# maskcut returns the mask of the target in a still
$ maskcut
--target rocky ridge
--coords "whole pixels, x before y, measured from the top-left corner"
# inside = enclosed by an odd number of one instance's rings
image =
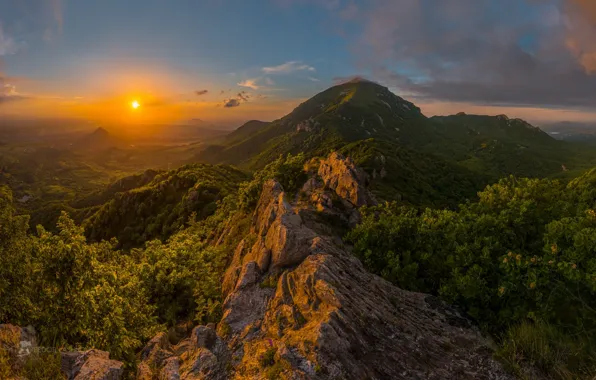
[[[199,326],[193,332],[193,337],[200,331],[210,343],[189,345],[174,359],[165,359],[152,364],[164,379],[206,379],[210,378],[263,379],[512,379],[492,357],[491,342],[480,334],[479,330],[455,309],[432,296],[405,291],[366,271],[345,246],[317,221],[317,215],[339,213],[327,200],[340,197],[344,211],[352,215],[358,206],[374,204],[374,198],[366,191],[364,174],[347,159],[338,154],[333,154],[323,161],[302,190],[307,192],[306,200],[287,193],[277,181],[271,180],[265,183],[255,212],[251,231],[238,245],[223,280],[224,314],[214,333],[213,327]],[[155,350],[155,342],[164,339],[156,337],[145,350]],[[181,368],[195,368],[194,373]]]

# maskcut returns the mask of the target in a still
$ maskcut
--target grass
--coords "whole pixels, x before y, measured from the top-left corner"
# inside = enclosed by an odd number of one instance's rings
[[[28,357],[23,367],[22,374],[26,379],[33,380],[58,380],[66,378],[61,371],[61,358],[60,354],[56,352],[57,353],[47,353],[33,354]]]
[[[587,339],[578,336],[574,337],[560,331],[548,324],[540,322],[536,323],[525,322],[509,329],[502,343],[502,347],[497,353],[497,357],[511,370],[522,379],[531,379],[535,377],[530,373],[534,370],[542,374],[547,378],[559,380],[584,379],[591,379],[596,370],[596,352]]]

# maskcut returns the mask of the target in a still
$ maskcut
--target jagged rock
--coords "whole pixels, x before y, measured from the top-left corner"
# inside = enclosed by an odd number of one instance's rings
[[[357,207],[367,205],[371,205],[376,203],[374,199],[365,187],[368,181],[368,176],[364,171],[356,166],[350,158],[347,158],[334,151],[327,160],[322,160],[318,173],[323,180],[326,186],[332,189],[342,198],[350,202]]]
[[[226,344],[216,333],[213,326],[197,326],[192,331],[190,336],[174,345],[169,342],[165,333],[158,334],[146,345],[141,354],[141,362],[138,367],[136,379],[141,380],[152,380],[157,378],[161,380],[176,380],[223,379],[227,378],[227,364],[230,360]]]
[[[265,184],[254,215],[252,231],[238,246],[224,280],[224,315],[218,331],[226,332],[228,348],[231,354],[232,378],[333,379],[513,379],[492,357],[491,343],[459,312],[436,298],[423,294],[404,291],[375,275],[368,273],[359,261],[337,239],[318,230],[308,220],[318,209],[317,197],[308,197],[307,201],[297,199],[295,206],[290,203],[280,184],[269,180]],[[347,218],[354,218],[355,206],[375,203],[365,187],[366,175],[349,160],[335,154],[322,162],[319,173],[326,185],[354,207],[342,209]],[[324,192],[312,177],[302,190],[311,194]],[[270,250],[271,265],[258,265],[259,259]],[[256,243],[249,247],[248,240]]]
[[[180,380],[180,358],[175,356],[169,358],[165,360],[164,365],[159,375],[159,380]]]
[[[110,360],[110,356],[108,352],[97,350],[88,350],[90,351],[80,352],[70,373],[67,373],[69,379],[80,380],[118,380],[122,378],[123,372],[123,363],[115,360]]]
[[[198,326],[193,329],[191,337],[191,342],[197,347],[211,349],[215,345],[217,338],[215,331],[211,328],[204,326]]]

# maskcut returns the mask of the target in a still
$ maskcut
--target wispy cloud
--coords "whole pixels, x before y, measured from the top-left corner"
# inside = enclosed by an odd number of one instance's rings
[[[237,94],[237,98],[243,101],[247,102],[248,100],[251,96],[246,91],[242,91]]]
[[[2,25],[0,22],[0,57],[13,54],[18,50],[19,46],[15,39],[5,33]]]
[[[313,77],[308,77],[308,81],[309,80],[313,82],[319,82],[321,81],[317,78]]]
[[[262,71],[268,74],[286,74],[298,71],[308,71],[313,72],[317,70],[313,67],[298,61],[290,61],[285,63],[284,63],[277,66],[265,67],[262,68]]]
[[[17,92],[17,87],[13,84],[9,82],[7,78],[0,76],[0,103],[12,101],[28,99],[30,97],[24,95]]]
[[[64,2],[67,0],[49,0],[54,19],[58,28],[59,31],[62,32],[63,26],[63,10]]]
[[[209,91],[206,89],[202,90],[199,90],[195,91],[195,94],[198,96],[206,95]]]
[[[223,103],[223,107],[226,108],[230,108],[237,107],[244,103],[248,102],[251,97],[251,95],[245,91],[240,91],[236,96],[224,99]]]
[[[258,90],[261,86],[260,86],[257,84],[258,78],[254,78],[256,79],[248,79],[237,83],[237,85],[243,87],[250,88],[254,90]]]

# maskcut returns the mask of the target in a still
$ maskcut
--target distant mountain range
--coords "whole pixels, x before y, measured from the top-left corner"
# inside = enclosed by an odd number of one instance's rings
[[[255,121],[248,122],[215,144],[207,146],[194,157],[194,161],[237,165],[249,169],[260,169],[281,155],[303,153],[310,157],[324,156],[335,149],[350,156],[374,178],[372,189],[381,198],[402,199],[412,203],[440,205],[451,204],[465,195],[470,196],[489,182],[510,174],[533,177],[555,176],[571,170],[589,166],[596,161],[596,154],[556,140],[540,129],[520,119],[511,119],[504,115],[492,116],[469,115],[462,113],[450,116],[426,117],[416,105],[396,95],[381,85],[365,80],[354,80],[327,89],[301,104],[289,114],[271,123]]]

